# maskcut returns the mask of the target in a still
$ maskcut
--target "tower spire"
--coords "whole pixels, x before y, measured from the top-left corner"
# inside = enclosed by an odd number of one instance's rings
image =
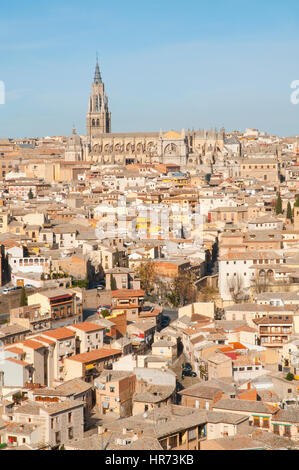
[[[102,83],[102,80],[100,70],[98,58],[98,52],[96,55],[96,65],[94,81],[96,83]]]

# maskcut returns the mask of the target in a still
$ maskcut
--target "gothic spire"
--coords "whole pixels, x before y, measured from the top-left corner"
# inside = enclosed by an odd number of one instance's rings
[[[98,83],[102,83],[102,80],[100,70],[98,59],[98,55],[97,54],[97,59],[95,73],[94,82],[98,84]]]

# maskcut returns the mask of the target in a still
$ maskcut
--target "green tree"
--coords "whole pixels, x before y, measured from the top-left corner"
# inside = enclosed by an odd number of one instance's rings
[[[28,301],[26,291],[24,287],[22,287],[21,297],[20,306],[21,307],[27,306],[28,305]]]
[[[110,282],[111,291],[115,291],[117,288],[116,280],[115,279],[113,275],[111,275]]]
[[[291,219],[290,220],[292,219],[292,210],[290,202],[288,202],[287,209],[287,219]]]
[[[295,207],[299,207],[299,194],[296,198],[296,200],[294,204]]]
[[[167,298],[173,307],[178,307],[179,305],[179,300],[177,296],[174,292],[167,294]]]
[[[288,373],[286,377],[286,380],[291,381],[293,381],[295,378],[293,374],[292,373]]]
[[[73,279],[72,282],[72,286],[74,287],[78,287],[83,289],[87,289],[87,288],[89,284],[88,278],[83,279],[85,280],[79,280]]]
[[[275,211],[277,215],[282,214],[283,210],[282,212],[282,202],[280,192],[278,195],[277,201],[276,199]]]
[[[30,199],[33,199],[34,197],[32,190],[31,188],[28,194],[28,198]]]
[[[114,267],[119,267],[120,265],[120,255],[118,250],[116,247],[116,252],[115,256]]]
[[[103,318],[107,318],[107,317],[111,316],[111,312],[110,312],[106,309],[107,310],[103,310],[102,309],[101,314]]]

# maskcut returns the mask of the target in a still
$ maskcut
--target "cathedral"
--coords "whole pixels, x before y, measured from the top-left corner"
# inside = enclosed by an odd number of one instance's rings
[[[82,160],[94,163],[96,165],[117,165],[124,166],[135,163],[142,164],[163,163],[168,164],[172,163],[184,167],[195,167],[201,164],[213,164],[222,154],[225,144],[225,129],[218,131],[214,130],[181,130],[180,132],[172,130],[165,133],[161,132],[111,133],[111,113],[109,109],[109,104],[101,74],[99,64],[97,60],[88,108],[86,125],[87,129],[87,136],[82,139],[76,133],[75,128],[68,140],[65,157],[67,161],[78,161]]]

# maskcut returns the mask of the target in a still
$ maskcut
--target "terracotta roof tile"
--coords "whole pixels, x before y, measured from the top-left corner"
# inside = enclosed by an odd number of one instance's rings
[[[102,330],[106,329],[102,326],[98,325],[94,323],[86,322],[82,322],[84,323],[79,323],[72,325],[73,328],[78,329],[85,332],[90,332]]]
[[[56,329],[49,331],[48,331],[42,334],[42,336],[47,336],[51,338],[53,338],[57,340],[67,339],[68,338],[75,337],[75,332],[72,330],[65,327],[60,328]]]
[[[67,358],[66,361],[74,361],[84,363],[86,363],[118,355],[119,355],[123,354],[121,350],[107,349],[102,348],[102,349],[92,351],[85,353],[80,354]]]
[[[21,344],[25,347],[30,348],[36,350],[40,349],[41,348],[45,346],[41,343],[40,342],[29,339],[27,340],[21,341],[20,344]]]

